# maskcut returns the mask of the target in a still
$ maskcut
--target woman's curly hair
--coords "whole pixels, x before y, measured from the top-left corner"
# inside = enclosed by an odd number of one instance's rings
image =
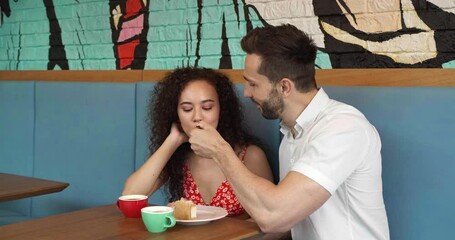
[[[172,123],[179,122],[177,111],[179,98],[183,90],[189,82],[196,80],[205,80],[215,88],[220,102],[220,114],[217,129],[221,136],[233,147],[247,145],[252,143],[257,144],[257,140],[247,133],[244,128],[242,109],[232,84],[228,77],[221,73],[212,69],[192,67],[185,67],[183,68],[178,68],[166,75],[163,80],[157,83],[150,96],[148,120],[151,132],[149,150],[152,153],[161,146],[169,134],[171,129]],[[183,177],[183,164],[188,155],[192,151],[189,143],[183,143],[173,154],[161,173],[160,178],[167,185],[169,193],[169,202],[180,199],[183,193],[182,185]]]

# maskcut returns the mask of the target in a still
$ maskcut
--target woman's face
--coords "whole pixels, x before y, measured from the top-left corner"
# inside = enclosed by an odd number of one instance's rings
[[[178,101],[177,112],[182,128],[187,135],[192,129],[196,128],[198,122],[202,120],[216,129],[219,121],[220,108],[218,95],[214,87],[206,81],[202,80],[195,80],[188,83],[183,90]]]

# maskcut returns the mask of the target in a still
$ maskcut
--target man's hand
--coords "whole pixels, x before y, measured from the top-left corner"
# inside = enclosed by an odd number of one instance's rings
[[[218,161],[220,155],[224,154],[225,149],[231,147],[221,136],[213,126],[202,121],[201,121],[195,129],[190,132],[189,141],[191,145],[191,149],[198,155],[205,158],[210,158]]]

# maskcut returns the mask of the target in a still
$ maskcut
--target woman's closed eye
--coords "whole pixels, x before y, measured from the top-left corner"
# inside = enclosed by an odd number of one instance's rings
[[[212,110],[213,106],[203,106],[202,109],[206,111],[208,111]]]
[[[202,107],[202,110],[207,111],[209,111],[213,109],[213,106],[208,106],[210,107]],[[192,108],[182,108],[182,111],[185,112],[190,112],[194,109]]]
[[[207,100],[203,100],[201,104],[197,104],[195,105],[189,102],[184,102],[180,103],[181,110],[184,112],[190,112],[194,110],[194,108],[202,109],[204,111],[210,111],[214,108],[215,104],[216,103],[212,100],[211,99]]]

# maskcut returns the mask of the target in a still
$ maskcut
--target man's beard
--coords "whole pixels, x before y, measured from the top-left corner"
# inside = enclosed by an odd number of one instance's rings
[[[264,101],[263,102],[260,106],[262,110],[262,116],[266,119],[272,120],[273,119],[278,119],[283,110],[284,106],[284,104],[283,100],[279,95],[278,91],[276,89],[272,89],[270,93],[268,99]]]

